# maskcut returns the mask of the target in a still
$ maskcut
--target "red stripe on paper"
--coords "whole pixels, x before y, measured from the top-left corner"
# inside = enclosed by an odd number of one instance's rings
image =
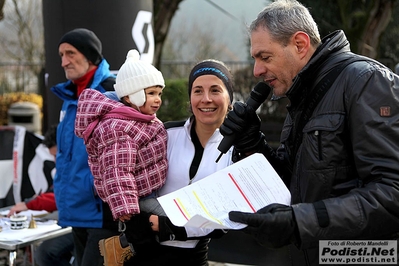
[[[254,213],[256,212],[255,208],[253,206],[243,192],[236,181],[230,173],[228,175],[235,185],[238,190],[245,200]]]
[[[173,200],[177,207],[180,211],[184,217],[187,221],[189,220],[181,208],[176,199]]]

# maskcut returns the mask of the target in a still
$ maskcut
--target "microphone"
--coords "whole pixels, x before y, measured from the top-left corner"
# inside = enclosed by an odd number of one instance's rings
[[[259,108],[262,103],[266,100],[271,90],[270,86],[264,82],[258,82],[252,90],[249,97],[246,102],[247,105],[251,107],[255,111]],[[216,161],[216,163],[220,160],[221,156],[227,152],[233,144],[236,137],[237,136],[233,133],[232,135],[224,136],[224,137],[218,147],[218,150],[221,152]]]

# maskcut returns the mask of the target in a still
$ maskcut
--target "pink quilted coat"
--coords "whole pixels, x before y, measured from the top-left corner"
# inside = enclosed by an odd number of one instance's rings
[[[132,108],[108,98],[99,92],[91,89],[84,89],[79,98],[75,126],[75,134],[84,139],[89,158],[89,165],[94,177],[94,184],[99,197],[109,204],[114,219],[127,214],[136,214],[140,212],[138,202],[140,197],[146,196],[158,189],[165,183],[167,168],[167,134],[163,124],[155,115],[145,115]]]

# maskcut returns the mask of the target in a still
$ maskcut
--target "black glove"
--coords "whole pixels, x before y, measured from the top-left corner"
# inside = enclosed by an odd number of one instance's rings
[[[158,216],[159,230],[158,234],[160,242],[172,240],[176,240],[185,241],[187,240],[187,234],[185,229],[186,228],[173,225],[169,218],[165,216]]]
[[[239,102],[235,102],[233,109],[228,114],[220,128],[220,131],[223,136],[237,135],[236,136],[233,144],[235,148],[239,153],[254,152],[259,151],[259,145],[263,142],[264,136],[260,131],[261,120],[253,108],[249,106],[245,103]]]
[[[149,217],[153,214],[145,212],[140,212],[140,214],[133,215],[130,220],[125,222],[126,227],[125,234],[128,242],[132,243],[136,249],[136,245],[147,245],[156,243],[156,236],[151,227],[149,220]]]
[[[249,225],[243,231],[255,237],[256,240],[265,247],[274,248],[278,248],[291,243],[298,244],[299,234],[292,207],[274,203],[276,204],[271,204],[261,209],[256,213],[246,213],[234,211],[229,212],[229,219],[235,222],[243,223]]]

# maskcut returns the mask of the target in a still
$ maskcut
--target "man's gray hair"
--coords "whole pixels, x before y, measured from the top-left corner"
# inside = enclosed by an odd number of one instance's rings
[[[317,25],[307,8],[297,1],[293,0],[278,0],[268,5],[260,12],[255,20],[251,24],[249,28],[249,33],[255,31],[260,27],[261,27],[269,31],[273,39],[285,46],[289,41],[293,34],[299,31],[302,31],[308,34],[310,38],[312,46],[316,47],[320,44],[321,40]]]

